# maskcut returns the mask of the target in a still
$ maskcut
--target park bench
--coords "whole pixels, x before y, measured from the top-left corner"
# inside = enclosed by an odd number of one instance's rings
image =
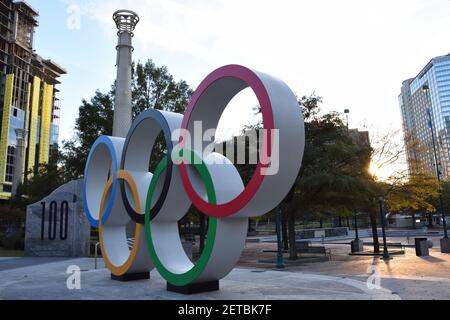
[[[332,260],[332,256],[331,249],[327,249],[326,247],[322,246],[312,246],[311,242],[309,241],[298,241],[296,242],[297,252],[299,254],[322,254],[329,257],[331,261]]]
[[[404,253],[405,251],[405,245],[401,243],[387,243],[388,248],[399,248],[401,252],[398,253]]]
[[[403,249],[405,246],[404,244],[400,243],[387,243],[387,245],[388,247],[401,248]]]
[[[310,241],[296,241],[296,248],[299,249],[304,248],[308,248],[312,246],[312,242]]]
[[[307,248],[311,247],[311,241],[296,241],[296,248],[298,253],[298,250],[303,248]],[[279,251],[277,250],[263,250],[263,252],[268,253],[276,253]],[[286,250],[282,250],[283,253],[287,253],[290,251]],[[247,240],[247,242],[251,242],[249,241]]]

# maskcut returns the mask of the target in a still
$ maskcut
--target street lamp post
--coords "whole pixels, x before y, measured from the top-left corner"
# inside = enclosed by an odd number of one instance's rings
[[[352,242],[351,240],[351,251],[352,253],[356,253],[364,251],[364,244],[362,240],[360,239],[359,238],[358,224],[357,219],[357,214],[356,212],[354,216],[355,232],[355,238]]]
[[[345,116],[346,114],[346,118],[347,124],[346,122],[347,128],[347,132],[349,129],[349,117],[350,111],[349,109],[345,109],[344,112]]]
[[[438,158],[436,143],[431,107],[427,107],[427,112],[429,119],[429,126],[431,131],[433,148],[437,178],[440,188],[442,188],[441,181],[441,173],[440,166]],[[450,240],[448,236],[448,233],[446,221],[446,217],[443,204],[442,189],[439,196],[439,203],[442,220],[443,221],[444,237],[441,241],[441,253],[450,253]],[[430,89],[426,83],[422,88],[426,96],[427,102],[430,101],[429,93]]]
[[[364,246],[363,241],[359,239],[358,229],[357,224],[357,216],[355,212],[355,238],[351,243],[351,252],[354,253],[362,252],[364,250]],[[346,117],[346,124],[347,132],[348,136],[350,134],[349,125],[349,119],[350,109],[346,109],[345,108],[344,113]],[[347,216],[347,224],[348,228],[350,224],[349,222],[349,218]]]
[[[388,249],[386,235],[385,224],[384,205],[384,200],[381,196],[379,200],[380,208],[380,214],[382,230],[383,242],[383,260],[390,260],[391,258],[389,254]]]
[[[278,246],[277,251],[277,257],[276,268],[279,269],[283,269],[285,268],[283,260],[283,246],[281,234],[281,216],[282,212],[280,207],[279,205],[276,209],[276,224],[277,242]]]

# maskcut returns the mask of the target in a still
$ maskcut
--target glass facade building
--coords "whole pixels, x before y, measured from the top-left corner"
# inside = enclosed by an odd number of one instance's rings
[[[433,175],[437,175],[436,163],[434,155],[433,136],[432,132],[434,132],[434,137],[436,150],[438,157],[438,165],[442,178],[446,179],[450,178],[450,55],[433,58],[421,71],[415,78],[404,81],[399,98],[399,101],[402,117],[403,130],[405,137],[410,174],[417,170],[421,170]]]

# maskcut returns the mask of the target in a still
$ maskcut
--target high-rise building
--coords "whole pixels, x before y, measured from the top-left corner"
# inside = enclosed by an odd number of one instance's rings
[[[15,166],[20,165],[24,169],[19,171],[24,175],[29,172],[37,171],[39,164],[48,163],[52,151],[57,146],[59,131],[59,116],[60,104],[56,96],[57,90],[55,86],[59,83],[58,78],[67,71],[51,60],[40,57],[33,49],[33,41],[35,30],[38,25],[38,12],[24,1],[0,0],[0,200],[5,200],[11,197],[13,178]],[[20,162],[16,161],[16,129],[22,129],[24,133],[24,147],[23,156]]]
[[[404,81],[399,98],[399,102],[401,111],[403,128],[407,149],[407,154],[410,173],[421,170],[432,175],[437,175],[435,156],[434,149],[436,149],[439,170],[441,173],[441,178],[446,179],[450,178],[450,58],[450,54],[445,56],[440,56],[432,59],[420,72],[415,78]]]

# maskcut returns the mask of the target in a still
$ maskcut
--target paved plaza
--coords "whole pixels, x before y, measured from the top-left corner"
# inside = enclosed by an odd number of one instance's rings
[[[165,283],[156,271],[151,271],[151,279],[125,283],[121,283],[110,280],[110,275],[107,269],[102,264],[100,269],[94,270],[94,259],[52,260],[28,261],[40,264],[26,265],[28,258],[0,259],[0,264],[6,266],[0,273],[1,282],[0,287],[0,299],[129,299],[224,299],[228,300],[279,299],[347,299],[351,300],[368,299],[400,299],[397,295],[386,289],[382,288],[375,290],[368,289],[364,280],[358,280],[342,277],[284,271],[258,270],[237,268],[221,282],[221,291],[188,296],[165,291]],[[81,281],[81,290],[68,290],[66,284],[67,275],[66,270],[69,265],[78,265],[82,268]]]
[[[265,252],[275,247],[269,243],[248,243],[237,268],[221,282],[221,291],[188,296],[165,291],[165,283],[156,270],[152,271],[150,280],[121,283],[110,280],[110,274],[100,258],[96,270],[93,258],[71,259],[45,258],[0,258],[0,299],[151,299],[220,299],[243,300],[263,299],[340,300],[450,299],[450,255],[440,253],[438,248],[431,249],[429,257],[420,258],[415,256],[414,248],[406,248],[406,255],[396,256],[387,263],[378,257],[348,256],[349,246],[344,244],[324,244],[332,253],[332,261],[315,261],[302,256],[295,263],[286,261],[286,270],[278,271],[271,264],[261,263],[261,259],[274,258],[274,254]],[[66,283],[68,276],[66,269],[72,265],[80,266],[81,272],[81,290],[69,290]],[[406,241],[406,239],[393,239],[389,241]]]

